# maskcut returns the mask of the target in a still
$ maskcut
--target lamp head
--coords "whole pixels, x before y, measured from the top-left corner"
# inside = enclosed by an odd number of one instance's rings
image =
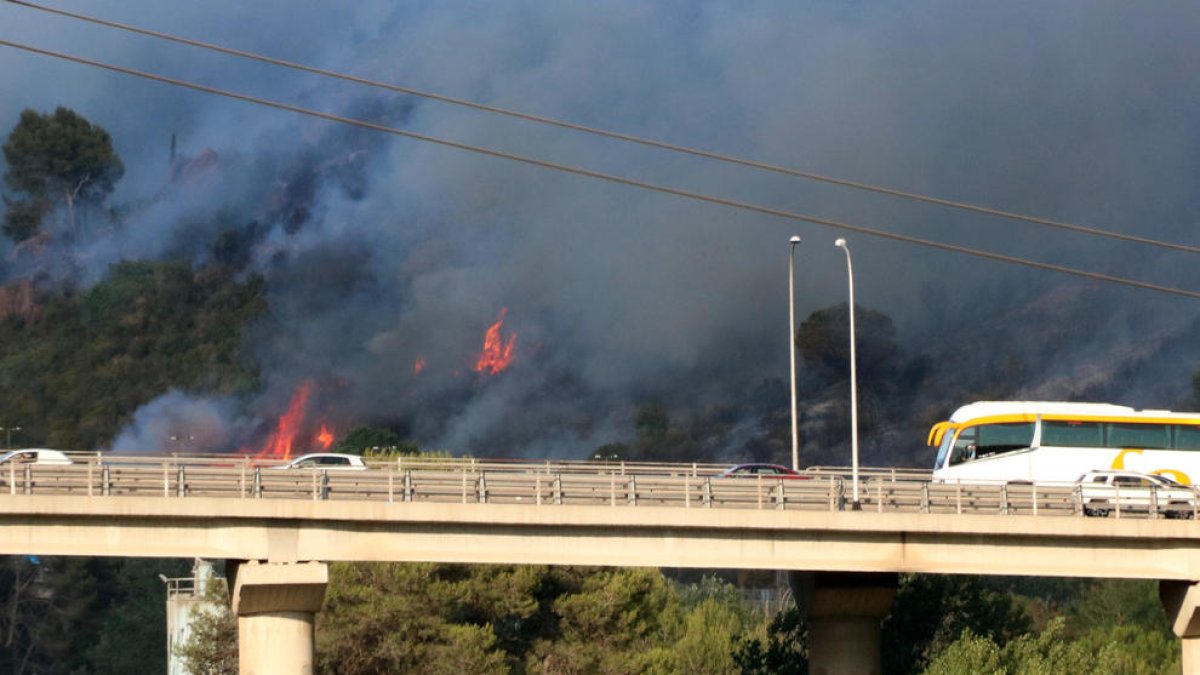
[[[797,244],[801,242],[801,238],[797,235],[793,235],[790,239],[790,243],[793,245]]]
[[[843,248],[846,248],[847,244],[846,240],[843,238],[838,238],[835,242],[835,246]]]

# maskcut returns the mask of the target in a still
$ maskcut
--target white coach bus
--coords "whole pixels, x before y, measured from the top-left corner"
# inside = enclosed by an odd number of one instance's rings
[[[1055,402],[975,402],[957,409],[948,421],[937,423],[929,433],[928,444],[938,447],[933,476],[936,481],[1008,481],[1073,482],[1089,470],[1124,470],[1160,475],[1187,485],[1200,478],[1200,413],[1180,413],[1156,410],[1142,410],[1110,404]]]

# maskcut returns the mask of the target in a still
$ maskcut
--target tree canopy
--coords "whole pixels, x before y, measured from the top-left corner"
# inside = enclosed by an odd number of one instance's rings
[[[848,372],[850,358],[849,341],[849,316],[847,303],[841,303],[815,312],[802,322],[795,335],[795,345],[805,362],[813,366],[820,366],[836,372]],[[890,317],[880,312],[856,306],[855,311],[855,327],[857,347],[856,358],[858,371],[864,375],[893,366],[892,362],[897,353],[894,325]]]
[[[40,226],[42,217],[54,207],[65,206],[68,212],[69,223],[74,230],[76,205],[102,202],[112,191],[115,184],[124,174],[124,165],[114,150],[109,133],[66,107],[58,107],[53,114],[42,114],[30,109],[24,110],[2,149],[8,166],[4,181],[15,192],[27,195],[24,200],[7,202],[4,232],[15,240],[20,241],[36,234]]]

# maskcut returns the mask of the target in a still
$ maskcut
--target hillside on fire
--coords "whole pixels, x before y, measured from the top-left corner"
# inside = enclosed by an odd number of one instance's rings
[[[11,240],[0,304],[0,408],[22,444],[92,450],[238,452],[277,457],[329,447],[355,430],[376,429],[406,446],[487,457],[612,458],[702,462],[789,461],[788,381],[762,352],[784,352],[787,345],[745,325],[716,352],[699,326],[644,335],[620,325],[601,327],[610,342],[671,338],[668,361],[645,366],[654,378],[609,372],[581,347],[576,309],[556,308],[515,293],[489,304],[470,297],[472,252],[430,229],[435,215],[412,214],[391,236],[425,232],[388,256],[350,232],[355,222],[330,223],[328,201],[362,202],[371,189],[374,138],[336,129],[285,150],[275,163],[205,149],[189,157],[173,146],[156,190],[119,201],[111,195],[126,167],[106,130],[62,107],[50,113],[26,110],[3,146],[8,167],[4,231]],[[1116,290],[1068,280],[1029,293],[1008,282],[976,291],[986,302],[929,288],[922,299],[938,320],[918,326],[861,303],[856,308],[864,460],[878,465],[926,467],[931,459],[922,443],[925,428],[962,402],[985,399],[1101,400],[1182,408],[1193,405],[1192,368],[1200,359],[1195,318],[1163,322],[1154,303],[1134,303],[1111,315]],[[793,342],[798,358],[799,427],[805,464],[844,463],[849,432],[848,303],[840,302],[802,314]],[[153,256],[123,254],[138,231],[153,225],[162,236]],[[63,187],[91,174],[108,176],[107,184],[66,198]],[[479,295],[497,295],[483,283]],[[328,238],[330,227],[347,235]]]

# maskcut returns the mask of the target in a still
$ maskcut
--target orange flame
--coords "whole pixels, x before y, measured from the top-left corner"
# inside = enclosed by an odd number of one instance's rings
[[[328,430],[325,424],[321,424],[320,433],[316,436],[316,440],[322,450],[328,450],[333,443],[335,439],[334,435]]]
[[[474,368],[476,372],[488,372],[494,375],[508,368],[512,361],[515,346],[516,334],[510,335],[507,341],[502,340],[500,333],[504,318],[507,312],[507,307],[503,307],[500,312],[497,321],[489,327],[485,334],[484,345]]]
[[[415,361],[413,367],[413,372],[414,376],[418,375],[422,372],[426,365],[426,359],[419,357]]]
[[[308,400],[313,384],[310,380],[299,384],[293,395],[287,410],[278,420],[276,431],[272,434],[259,452],[254,456],[258,459],[269,458],[282,459],[286,460],[291,458],[293,442],[299,431],[300,426],[303,421]]]

